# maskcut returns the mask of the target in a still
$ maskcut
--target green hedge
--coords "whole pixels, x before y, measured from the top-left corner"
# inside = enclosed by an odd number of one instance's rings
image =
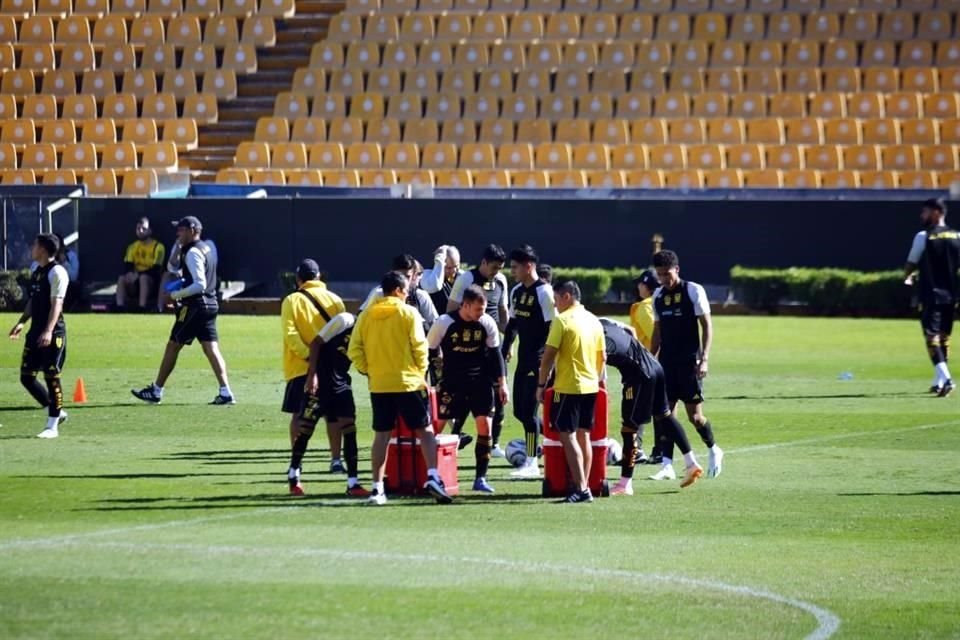
[[[813,311],[820,313],[874,313],[897,314],[910,309],[911,289],[903,284],[903,276],[901,271],[865,272],[830,268],[822,269],[799,268],[779,269],[756,269],[736,266],[731,269],[730,278],[731,287],[737,300],[752,309],[773,310],[780,304],[789,303],[805,304]]]
[[[25,303],[26,296],[25,291],[29,284],[29,276],[30,274],[28,270],[22,270],[18,271],[0,271],[0,310],[5,311],[21,310]]]

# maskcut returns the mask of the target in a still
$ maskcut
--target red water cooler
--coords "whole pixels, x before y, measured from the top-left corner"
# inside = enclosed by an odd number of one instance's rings
[[[426,465],[420,446],[420,442],[413,431],[408,429],[401,416],[392,432],[388,447],[384,482],[386,493],[397,495],[428,495],[423,486],[427,480]],[[458,495],[458,468],[457,459],[459,439],[456,435],[437,435],[437,468],[448,494]],[[437,400],[435,390],[429,387],[431,421],[436,425],[437,419]]]
[[[543,443],[544,475],[542,495],[546,497],[560,497],[568,495],[572,489],[572,481],[558,432],[550,426],[550,417],[553,395],[553,388],[547,388],[544,394],[543,413]],[[591,440],[593,456],[592,465],[588,475],[588,486],[595,496],[609,497],[609,486],[606,476],[606,465],[608,449],[608,419],[607,390],[602,386],[597,395],[594,424],[591,434]]]

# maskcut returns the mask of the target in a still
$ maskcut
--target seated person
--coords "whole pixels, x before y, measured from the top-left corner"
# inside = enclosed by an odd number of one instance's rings
[[[151,236],[152,231],[148,217],[143,217],[137,223],[135,230],[137,239],[128,246],[124,258],[125,272],[117,279],[116,304],[119,310],[127,310],[128,297],[137,295],[140,310],[146,310],[152,293],[158,287],[162,273],[166,255],[165,247]]]

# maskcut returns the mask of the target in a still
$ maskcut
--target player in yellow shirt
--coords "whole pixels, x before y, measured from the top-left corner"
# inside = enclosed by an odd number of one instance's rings
[[[124,257],[124,273],[117,278],[116,303],[118,309],[126,309],[128,296],[139,295],[139,310],[147,310],[151,293],[155,293],[164,270],[166,251],[162,243],[153,238],[149,219],[145,217],[139,219],[135,228],[136,240],[127,247]]]
[[[654,323],[653,300],[653,294],[659,286],[656,274],[653,270],[647,269],[634,280],[637,293],[637,302],[631,305],[630,312],[630,325],[634,329],[637,338],[645,348],[649,351],[653,334]]]
[[[558,431],[573,481],[575,489],[566,499],[567,503],[592,502],[593,497],[587,483],[593,460],[590,433],[594,423],[595,407],[606,360],[604,332],[600,321],[580,303],[581,293],[578,284],[568,280],[554,289],[555,305],[559,314],[553,317],[539,371],[537,399],[542,402],[544,391],[552,369],[556,368],[552,409],[550,417],[551,425]]]

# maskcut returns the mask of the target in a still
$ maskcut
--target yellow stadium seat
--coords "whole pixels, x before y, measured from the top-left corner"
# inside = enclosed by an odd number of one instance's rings
[[[392,42],[385,45],[382,57],[381,68],[386,69],[403,70],[408,69],[414,64],[417,56],[416,49],[416,45],[408,42],[400,43]]]
[[[292,89],[293,92],[310,96],[315,96],[326,91],[327,83],[326,73],[323,69],[300,68],[295,71]]]
[[[497,145],[514,142],[514,123],[508,119],[498,119],[493,118],[482,120],[480,124],[479,142]]]
[[[901,43],[900,47],[899,64],[901,68],[910,67],[928,67],[934,64],[933,45],[927,41],[906,41]],[[956,62],[957,57],[951,57],[951,53],[960,54],[960,44],[953,42],[944,42],[937,45],[937,66],[944,66],[952,61]],[[941,53],[947,59],[941,60]]]
[[[440,120],[459,119],[462,114],[462,107],[460,99],[457,94],[450,92],[431,95],[427,99],[425,116]]]
[[[585,143],[573,145],[572,168],[582,170],[607,170],[610,166],[610,150],[608,146],[604,144],[598,144]]]
[[[264,142],[243,142],[238,145],[234,159],[234,166],[240,168],[260,169],[270,168],[270,145]]]
[[[725,153],[722,145],[710,144],[696,144],[687,147],[688,166],[701,169],[723,169],[725,164]]]
[[[634,13],[627,13],[621,16],[619,32],[620,38],[633,42],[638,42],[652,39],[654,35],[654,19],[652,14],[640,12]]]
[[[290,135],[290,141],[295,142],[301,142],[309,145],[318,142],[323,142],[327,140],[326,131],[326,121],[320,118],[302,117],[294,119]]]
[[[179,47],[191,45],[198,45],[202,43],[202,34],[199,19],[195,16],[180,15],[171,19],[167,25],[166,42]]]
[[[188,118],[174,119],[164,121],[163,126],[163,135],[161,141],[174,143],[178,152],[189,151],[197,148],[198,144],[198,133],[197,124],[195,120]]]
[[[896,120],[890,119],[876,119],[874,120],[864,120],[862,126],[862,139],[863,143],[874,144],[895,144],[900,141],[899,130]]]
[[[960,66],[960,62],[956,62],[953,66],[938,69],[939,81],[939,88],[943,91],[960,91]]]
[[[399,39],[402,42],[416,43],[434,39],[435,35],[434,21],[432,16],[422,14],[414,13],[403,17],[400,22]]]
[[[865,68],[879,67],[886,68],[892,67],[896,65],[896,52],[894,43],[882,41],[868,41],[863,44],[861,55],[861,66]]]
[[[392,142],[384,147],[383,155],[383,164],[385,168],[394,169],[418,169],[420,165],[420,155],[418,145],[411,143]]]
[[[204,45],[192,45],[184,47],[181,63],[181,69],[190,70],[194,71],[200,74],[217,68],[217,60],[216,51],[213,45],[208,44]]]
[[[472,29],[472,22],[468,16],[459,14],[447,14],[438,16],[437,21],[437,25],[435,38],[440,41],[445,42],[457,42],[463,39],[470,37]]]
[[[345,13],[349,15],[369,15],[378,12],[380,9],[380,0],[347,0],[345,9]]]
[[[847,111],[853,117],[865,119],[872,119],[884,117],[884,100],[882,94],[871,92],[859,92],[849,96],[847,102]]]
[[[952,37],[951,16],[949,12],[945,11],[924,11],[919,14],[916,38],[933,41],[947,41]]]
[[[745,141],[745,127],[744,120],[737,118],[722,118],[718,119],[710,119],[706,121],[706,142],[725,144],[739,144]]]
[[[580,38],[582,40],[594,42],[603,42],[615,38],[617,34],[617,16],[612,13],[600,13],[588,12],[584,17]],[[576,38],[578,34],[574,33],[568,36],[557,33],[557,37],[564,39],[571,37]],[[551,31],[551,24],[548,23],[548,31]],[[575,27],[571,23],[571,30]]]
[[[482,94],[468,96],[464,99],[463,116],[466,118],[480,120],[498,117],[499,113],[499,106],[497,97],[493,95]]]
[[[689,96],[684,93],[668,93],[655,96],[653,115],[660,117],[685,117],[690,115],[690,103]]]
[[[327,39],[332,43],[348,43],[357,41],[363,39],[363,23],[361,17],[354,15],[347,15],[341,14],[333,17],[330,22],[327,33]]]
[[[148,0],[147,9],[149,13],[161,16],[171,17],[175,16],[181,12],[182,8],[180,0]]]
[[[472,180],[471,172],[466,170],[451,169],[436,170],[434,173],[437,188],[469,188],[473,185]]]
[[[529,53],[526,57],[526,67],[530,69],[552,69],[560,66],[563,57],[560,44],[553,42],[537,42],[529,46]],[[584,58],[592,58],[596,47],[591,43],[580,43],[572,55],[579,55]],[[511,45],[515,49],[519,49],[516,54],[517,58],[524,59],[520,54],[521,45]],[[498,62],[496,57],[501,50],[495,46],[493,52],[494,62]],[[510,66],[511,60],[504,61],[500,66]],[[568,47],[572,52],[574,47]]]
[[[711,47],[710,60],[710,66],[716,68],[735,68],[743,67],[746,63],[746,50],[742,42],[729,41],[731,42],[723,42],[713,43]]]
[[[633,66],[635,59],[635,48],[632,43],[622,42],[612,42],[603,45],[599,53],[599,67],[605,69],[617,69],[622,70]]]
[[[804,148],[804,163],[806,167],[818,170],[834,170],[843,168],[844,153],[841,152],[841,147],[830,144],[825,144],[821,145],[811,145]],[[845,147],[848,149],[853,147]]]
[[[273,17],[261,13],[244,20],[240,42],[245,43],[252,44],[259,47],[267,47],[275,45],[277,37],[275,21]],[[262,4],[267,5],[270,0],[265,0]]]
[[[363,122],[360,118],[355,116],[351,117],[336,116],[328,120],[328,128],[327,137],[329,141],[346,144],[353,143],[359,143],[364,141],[364,131]]]
[[[933,171],[902,171],[899,175],[899,184],[900,188],[929,189],[936,188],[938,185],[937,174]]]
[[[355,170],[334,170],[332,171],[322,171],[322,178],[324,186],[333,187],[360,187],[360,181],[359,172]]]
[[[540,116],[547,119],[554,121],[562,119],[575,117],[575,101],[574,97],[554,94],[548,97],[545,96],[540,102]],[[623,100],[622,96],[619,100]]]
[[[747,188],[758,188],[771,189],[782,188],[784,186],[783,172],[777,169],[753,169],[755,170],[744,171],[742,176],[743,182],[743,186]]]
[[[842,23],[841,37],[851,40],[862,41],[872,40],[877,36],[879,19],[876,11],[855,11],[842,15]]]
[[[534,166],[534,150],[532,145],[523,143],[500,144],[497,155],[497,167],[506,169],[517,170],[531,170]]]
[[[287,179],[287,185],[296,186],[322,186],[323,182],[322,173],[318,170],[293,170],[285,172]]]
[[[902,90],[907,91],[927,92],[939,90],[939,80],[937,70],[932,68],[906,68],[902,76],[901,85]]]
[[[15,97],[12,95],[0,94],[0,127],[4,120],[15,120],[18,116],[18,111]],[[73,116],[67,114],[67,104],[72,100],[76,99],[78,96],[66,96],[64,103],[64,117],[68,117],[72,118]],[[94,104],[94,117],[96,113]]]
[[[625,144],[629,142],[630,138],[629,126],[627,121],[623,119],[606,119],[598,119],[594,124],[592,134],[592,142],[608,145],[614,145]]]
[[[693,96],[693,105],[692,114],[696,116],[712,118],[725,116],[729,113],[728,95],[719,91],[714,93],[705,93]]]
[[[450,96],[472,94],[476,92],[477,79],[476,74],[472,69],[458,68],[454,68],[446,71],[441,74],[440,88],[440,93],[447,94]]]
[[[76,171],[69,169],[60,169],[58,170],[50,170],[45,172],[42,178],[42,183],[46,185],[57,185],[62,186],[79,184]]]
[[[217,123],[218,118],[218,108],[216,96],[209,93],[199,93],[185,97],[183,105],[182,117],[195,119],[198,123],[209,124]]]
[[[344,49],[342,45],[337,43],[325,41],[321,41],[312,46],[309,67],[314,68],[327,70],[343,68],[344,63]]]
[[[828,46],[837,42],[835,39],[840,35],[840,16],[836,13],[822,12],[806,16],[804,37],[808,39],[815,40],[828,43]],[[852,61],[855,62],[856,49],[854,48],[854,58]],[[846,43],[851,41],[841,41],[838,42]],[[829,55],[825,56],[829,60]],[[852,60],[848,59],[848,64]],[[840,48],[844,49],[846,45]]]
[[[915,118],[920,116],[922,112],[922,106],[920,95],[914,92],[900,92],[886,95],[886,113],[889,117],[900,118]]]
[[[314,169],[342,169],[344,166],[344,150],[341,144],[333,142],[320,142],[310,145],[309,150],[309,168]],[[324,184],[329,185],[329,181],[324,178]]]
[[[21,119],[11,121],[7,121],[2,128],[2,134],[0,134],[0,142],[9,143],[20,146],[36,143],[36,130],[34,122],[29,119]]]
[[[477,169],[491,169],[495,167],[495,155],[493,145],[482,143],[469,143],[461,146],[460,155],[460,168]]]
[[[457,145],[450,143],[427,143],[422,150],[421,167],[427,169],[456,169],[458,162]]]
[[[56,148],[52,143],[33,143],[25,146],[22,153],[20,165],[20,169],[32,169],[39,171],[58,168]]]
[[[142,118],[125,123],[123,127],[122,141],[127,142],[132,142],[136,145],[141,145],[150,144],[158,141],[158,133],[157,124],[155,120],[147,118]],[[106,143],[115,142],[114,138],[107,141]]]
[[[271,154],[271,160],[270,164],[271,168],[286,169],[305,169],[307,166],[307,148],[304,143],[294,142],[282,142],[269,145]]]
[[[346,115],[346,103],[345,96],[341,93],[328,93],[319,97],[313,101],[311,115],[315,117],[321,117],[329,120],[336,117],[342,117]]]
[[[573,144],[590,143],[590,122],[582,118],[580,119],[565,119],[561,120],[556,123],[555,138],[556,142],[561,142]]]
[[[429,170],[401,170],[396,172],[396,184],[410,184],[416,186],[433,186],[435,181],[433,172]]]
[[[860,70],[855,68],[847,67],[840,68],[829,68],[824,70],[823,75],[823,89],[829,92],[857,92],[860,88]]]
[[[631,125],[631,140],[634,143],[651,144],[665,144],[667,140],[667,120],[661,119],[647,119],[634,120]]]
[[[363,37],[368,43],[366,44],[377,43],[396,42],[399,38],[399,19],[394,15],[378,14],[367,18]]]
[[[714,0],[712,4],[712,10],[718,12],[725,14],[737,14],[746,12],[747,8],[747,0]]]
[[[551,186],[548,175],[545,171],[539,170],[535,171],[531,170],[513,170],[509,172],[512,184],[516,188],[547,188]]]
[[[553,137],[551,129],[550,122],[542,119],[527,119],[517,122],[516,141],[521,143],[538,144],[552,141]]]
[[[899,69],[888,67],[872,67],[863,70],[863,90],[874,92],[888,92],[897,90],[900,80],[900,73]],[[846,90],[845,88],[839,87],[835,88],[831,86],[830,90]]]
[[[373,169],[382,167],[381,149],[380,145],[373,143],[355,143],[348,144],[346,151],[346,160],[345,167],[349,169]]]
[[[783,71],[784,83],[784,91],[793,93],[814,92],[821,90],[822,86],[821,78],[822,73],[819,68],[799,68],[795,69],[787,69]]]
[[[45,44],[35,43],[33,44],[26,44],[21,46],[21,51],[20,68],[41,71],[56,69],[56,59],[53,44]]]
[[[140,67],[145,68],[152,69],[158,72],[164,71],[169,68],[173,68],[176,66],[175,47],[171,45],[161,43],[144,45],[142,54]],[[110,46],[126,47],[128,45],[108,45],[104,52],[104,56]]]
[[[857,188],[860,186],[859,177],[856,171],[850,170],[839,170],[835,171],[820,171],[821,181],[822,188],[847,189]]]
[[[820,173],[814,170],[802,169],[794,169],[788,170],[782,172],[783,182],[783,187],[788,188],[802,189],[805,188],[820,188]]]
[[[144,70],[129,70],[124,72],[121,88],[122,93],[134,95],[137,99],[142,100],[148,95],[157,93],[157,85],[155,73],[152,69],[146,69]]]
[[[551,187],[555,188],[576,189],[586,188],[587,184],[586,171],[574,170],[568,171],[554,171],[547,174]]]
[[[57,118],[57,106],[55,96],[42,94],[27,96],[24,100],[23,106],[21,110],[21,118],[27,118],[37,120],[49,120]]]
[[[226,15],[246,18],[258,12],[257,0],[222,0],[221,12]]]
[[[434,143],[439,141],[439,126],[436,120],[430,119],[414,119],[405,123],[403,130],[403,141],[415,143],[421,145],[428,143]]]
[[[960,117],[960,99],[957,92],[943,92],[924,96],[923,101],[923,113],[927,118],[951,119]]]
[[[175,118],[177,115],[177,101],[172,93],[155,93],[144,98],[140,106],[140,118],[153,118],[156,120],[163,120],[167,118]]]
[[[152,169],[138,169],[124,172],[122,182],[122,187],[120,195],[131,196],[148,196],[158,190],[158,180],[156,171]]]
[[[766,95],[754,92],[747,92],[733,95],[729,110],[729,115],[742,118],[753,118],[766,116],[768,112]]]
[[[378,93],[362,93],[352,98],[350,104],[350,117],[358,117],[364,120],[368,120],[374,118],[382,118],[385,114],[385,108],[383,96]]]
[[[736,169],[709,169],[703,171],[704,186],[707,188],[722,188],[726,189],[733,188],[742,188],[744,185],[744,177],[741,171]]]
[[[787,43],[784,66],[796,68],[811,67],[815,68],[821,66],[820,50],[820,46],[817,42],[806,40],[797,40]]]
[[[525,45],[514,42],[493,43],[490,53],[489,66],[496,68],[503,68],[512,70],[524,67],[526,63]]]
[[[900,124],[900,130],[902,141],[909,144],[935,144],[939,142],[938,127],[935,121],[928,119],[917,119],[915,120],[903,120]],[[948,120],[943,123],[947,124]]]
[[[145,118],[127,121],[110,119],[108,116],[100,119],[86,122],[82,130],[82,142],[88,142],[93,144],[99,149],[115,144],[117,140],[116,122],[125,123],[124,129],[133,128],[129,126],[132,122],[145,124],[155,122],[151,119]],[[113,149],[112,157],[117,156],[119,152],[126,152],[126,146]],[[130,155],[126,154],[125,161],[130,161]],[[155,134],[152,141],[156,140]],[[131,142],[129,139],[123,142]]]
[[[763,149],[760,144],[750,143],[728,145],[725,149],[727,166],[731,168],[744,169],[748,170],[761,169],[765,166],[765,159]]]
[[[680,170],[686,168],[687,164],[687,148],[685,145],[673,144],[667,144],[663,145],[651,145],[648,149],[648,163],[651,168],[668,169]]]
[[[527,42],[542,39],[544,34],[544,15],[537,13],[531,13],[532,8],[528,6],[528,11],[513,15],[509,20],[508,39],[518,41]]]
[[[694,16],[693,33],[693,39],[713,42],[722,41],[727,39],[727,20],[725,15],[718,13],[700,13]]]
[[[22,22],[20,29],[20,35],[19,39],[20,43],[52,43],[55,39],[55,35],[53,19],[49,16],[31,15]]]
[[[705,87],[704,76],[704,72],[702,68],[692,69],[678,68],[670,73],[670,91],[677,92],[684,92],[694,94],[703,92]]]
[[[488,45],[480,43],[470,42],[456,45],[453,60],[453,64],[458,67],[467,68],[485,68],[489,63],[490,53]],[[434,45],[441,48],[444,45]],[[515,64],[523,63],[521,60]]]
[[[482,93],[488,93],[496,95],[510,94],[513,93],[513,77],[510,71],[502,69],[498,70],[494,69],[480,71],[478,91]]]
[[[475,188],[506,188],[511,186],[510,173],[505,170],[477,170],[471,172]]]
[[[663,188],[665,186],[664,173],[660,170],[631,170],[624,172],[624,182],[626,187],[634,188],[653,189]]]
[[[86,120],[98,117],[95,98],[89,95],[69,95],[64,98],[62,113],[63,118],[78,120]],[[15,110],[4,107],[4,100],[0,97],[0,118],[14,117]],[[10,100],[10,104],[13,104],[12,96],[9,96]],[[134,101],[134,110],[136,109],[136,105]]]
[[[732,40],[739,42],[756,42],[764,39],[765,35],[766,27],[763,14],[751,12],[737,12],[732,17],[730,31],[729,35]]]
[[[664,185],[667,188],[684,189],[699,189],[704,187],[704,179],[703,172],[699,170],[689,169],[687,170],[678,170],[664,171]]]
[[[585,172],[588,185],[591,188],[601,188],[605,189],[622,188],[625,186],[624,176],[623,171],[611,170],[609,171],[589,171]]]
[[[387,115],[401,122],[421,119],[423,112],[423,102],[419,94],[409,92],[402,95],[397,95],[390,98],[388,104]]]
[[[668,42],[683,42],[689,40],[691,35],[690,24],[690,18],[686,15],[668,13],[659,15],[656,24],[655,39],[659,41]]]
[[[206,20],[205,26],[203,30],[203,43],[212,45],[222,48],[228,44],[237,42],[239,39],[239,29],[236,17],[228,15],[217,15]]]
[[[93,46],[89,43],[72,43],[64,46],[61,52],[59,68],[72,71],[83,71],[95,68],[95,55]]]
[[[534,164],[539,169],[570,169],[573,158],[573,151],[569,144],[561,142],[544,142],[537,145],[534,154]]]
[[[635,70],[630,73],[630,90],[640,94],[653,94],[666,92],[666,84],[665,75],[662,70]],[[649,95],[646,102],[650,103]]]
[[[364,91],[364,73],[358,69],[344,69],[342,70],[334,71],[330,74],[329,87],[330,91],[341,93],[345,95],[355,95]]]
[[[827,119],[822,121],[823,134],[822,139],[824,143],[848,145],[860,144],[862,140],[859,121],[855,118],[835,118],[833,119]],[[803,140],[807,142],[818,144],[821,140]]]
[[[672,51],[670,43],[659,41],[654,42],[645,42],[638,45],[635,60],[635,66],[641,68],[661,69],[666,66],[670,66],[672,58]]]
[[[688,41],[675,44],[673,58],[673,66],[676,68],[688,68],[701,69],[707,66],[709,58],[708,47],[708,43],[701,41]]]
[[[605,95],[598,93],[592,93],[587,95],[583,95],[577,100],[578,106],[578,117],[582,118],[586,118],[592,121],[603,118],[608,118],[613,117],[614,111],[614,106],[613,101],[609,95]]]
[[[671,119],[667,121],[667,136],[670,143],[689,144],[699,144],[703,142],[705,138],[705,122],[700,118],[689,118]]]
[[[36,172],[31,169],[26,169],[12,170],[8,169],[3,171],[0,177],[0,183],[7,185],[29,185],[36,184]]]
[[[169,70],[163,73],[162,91],[171,95],[176,99],[182,99],[197,92],[197,78],[196,73],[192,70]]]
[[[769,111],[769,115],[779,117],[803,117],[807,115],[806,100],[806,96],[799,93],[783,93],[770,96]],[[827,98],[821,98],[822,94],[814,94],[814,100],[818,99],[827,100]],[[841,98],[839,106],[844,106]],[[840,113],[831,114],[835,116],[841,115]]]
[[[209,18],[221,14],[220,0],[186,0],[185,3],[183,13],[189,15],[195,15],[201,18]]]
[[[882,14],[880,30],[878,37],[885,40],[899,41],[912,39],[915,34],[915,21],[913,13],[909,11],[892,11]]]
[[[536,95],[542,95],[550,92],[550,76],[548,71],[542,70],[534,70],[526,69],[521,71],[517,74],[516,81],[516,93],[520,93]],[[562,84],[565,82],[560,76],[563,72],[558,72],[558,79],[557,92],[563,93],[564,91]],[[575,75],[579,78],[580,72],[572,71]]]
[[[789,145],[765,145],[764,150],[765,167],[769,168],[785,170],[803,168],[803,155],[801,151],[802,147],[788,144]]]
[[[770,16],[767,31],[767,39],[780,42],[787,42],[798,40],[802,37],[803,26],[801,16],[796,13],[778,13]]]
[[[57,43],[89,43],[91,40],[91,31],[89,22],[86,17],[77,15],[71,15],[60,20],[57,25],[55,37]],[[69,12],[69,1],[67,5]]]
[[[823,92],[811,96],[809,111],[810,115],[815,117],[828,118],[844,117],[846,114],[846,101],[844,95],[837,92]],[[780,115],[788,115],[786,114],[777,114]]]
[[[233,43],[226,46],[223,53],[221,69],[234,71],[238,74],[244,74],[255,73],[257,70],[257,57],[254,45],[243,43]]]
[[[899,175],[897,171],[883,170],[868,170],[859,172],[859,177],[860,187],[867,189],[893,189],[898,187],[899,183]]]
[[[770,93],[776,93],[781,91],[783,86],[782,75],[779,69],[773,68],[761,68],[757,69],[747,69],[743,70],[744,90],[749,92]]]
[[[274,169],[262,169],[258,170],[249,170],[250,180],[250,184],[257,185],[284,185],[286,182],[286,176],[284,170]]]
[[[123,121],[137,118],[138,114],[136,97],[132,94],[123,93],[106,96],[103,102],[102,113],[102,118],[111,118],[118,121]],[[164,114],[166,118],[171,116],[170,112]],[[151,96],[150,100],[155,100]]]
[[[69,120],[48,121],[43,128],[41,136],[41,142],[51,143],[59,147],[76,142],[76,129],[73,121]]]
[[[900,145],[887,145],[879,147],[881,156],[881,165],[884,170],[915,170],[919,168],[919,151],[917,146],[908,144],[902,144]]]
[[[783,121],[783,141],[792,144],[820,144],[825,140],[826,136],[823,126],[824,120],[817,118],[790,118]],[[848,131],[847,135],[851,135]]]
[[[236,71],[224,69],[216,69],[214,70],[209,70],[203,75],[202,88],[202,92],[214,95],[218,98],[226,100],[231,100],[237,97],[238,89]]]
[[[87,189],[88,194],[92,196],[116,196],[118,191],[117,184],[117,177],[115,171],[110,168],[102,168],[98,170],[84,172],[82,180]]]
[[[111,5],[108,12],[104,11],[99,11],[95,14],[104,14],[109,13],[109,17],[125,18],[135,18],[147,12],[147,4],[146,0],[112,0]],[[75,7],[75,13],[79,13],[76,6]]]
[[[381,12],[389,14],[404,14],[410,12],[415,11],[417,7],[417,0],[381,0]]]
[[[958,155],[960,155],[960,146],[947,144],[941,144],[937,145],[928,145],[920,148],[920,165],[922,169],[942,171],[953,171],[958,169]]]
[[[73,16],[66,15],[71,13],[72,9],[70,0],[37,0],[36,5],[36,15],[49,15],[70,20]]]

